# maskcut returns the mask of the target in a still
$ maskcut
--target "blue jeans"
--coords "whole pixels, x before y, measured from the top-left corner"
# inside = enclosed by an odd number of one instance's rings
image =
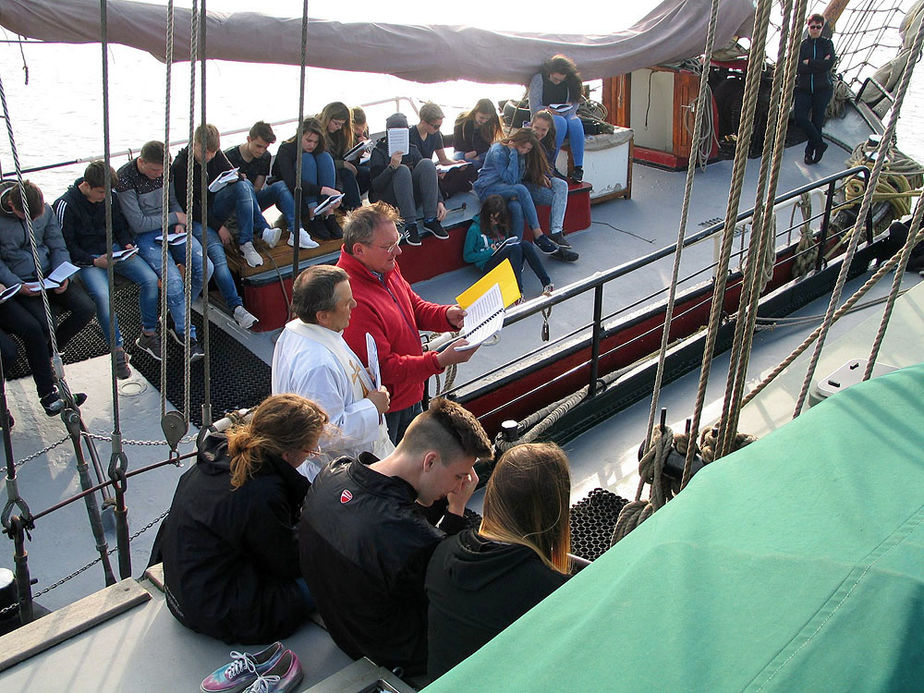
[[[216,194],[211,208],[213,215],[223,223],[230,217],[235,212],[239,231],[238,241],[240,245],[253,241],[255,232],[260,233],[268,227],[252,185],[243,181],[226,186]]]
[[[241,306],[243,302],[238,293],[235,281],[228,266],[224,246],[217,232],[208,227],[206,250],[210,263],[214,268],[214,278],[229,310],[233,311],[236,307]],[[198,222],[193,222],[193,236],[202,244],[202,225]]]
[[[554,167],[554,161],[563,143],[566,136],[569,138],[574,166],[583,167],[584,149],[584,131],[582,122],[578,117],[574,116],[567,119],[560,115],[553,115],[556,132],[555,152],[551,163]]]
[[[143,330],[148,333],[154,332],[157,326],[158,312],[158,276],[147,262],[143,259],[139,253],[114,264],[113,268],[115,273],[128,279],[140,287],[139,303]],[[87,292],[93,300],[96,306],[97,319],[105,340],[109,345],[109,322],[110,316],[108,274],[106,269],[95,266],[82,267],[79,276]],[[115,322],[116,347],[123,347],[123,338],[120,332],[116,315]],[[122,249],[118,245],[114,245],[114,250]]]
[[[336,171],[333,159],[329,153],[323,152],[318,154],[302,152],[302,181],[317,186],[334,188],[336,184]],[[303,199],[303,212],[314,208],[320,201],[317,196],[304,194]]]
[[[258,191],[254,191],[261,211],[265,209],[274,204],[286,218],[289,230],[296,228],[295,217],[295,204],[293,195],[283,180],[278,180],[271,184],[266,184]],[[245,182],[252,187],[250,181]]]
[[[192,339],[196,338],[196,328],[188,321],[186,311],[183,279],[177,267],[177,263],[182,264],[186,262],[186,244],[169,246],[166,266],[162,266],[162,254],[161,243],[154,238],[161,233],[160,229],[136,235],[135,241],[140,254],[161,280],[163,289],[167,295],[167,304],[177,329],[188,329]],[[201,292],[204,284],[202,270],[202,248],[198,240],[191,238],[190,243],[192,254],[191,267],[187,268],[190,278],[191,295],[194,300]],[[210,276],[213,269],[211,261],[208,270]]]
[[[524,184],[513,184],[495,183],[480,193],[482,203],[489,195],[498,194],[508,202],[508,208],[511,213],[512,232],[519,238],[523,237],[523,217],[531,230],[541,228],[531,194]],[[509,203],[513,198],[520,204],[513,206]],[[515,211],[515,206],[521,207],[519,214]]]
[[[531,183],[525,183],[535,205],[547,205],[551,206],[550,215],[550,234],[563,233],[563,223],[567,205],[568,185],[565,180],[552,176],[550,179],[551,187],[546,187]]]
[[[385,419],[389,433],[389,437],[393,444],[397,445],[403,437],[406,430],[415,417],[422,412],[422,403],[419,402],[404,409],[385,413]]]
[[[507,246],[500,252],[496,253],[488,260],[483,269],[484,274],[493,269],[505,259],[509,258],[521,295],[523,291],[522,278],[522,269],[525,260],[539,279],[543,288],[552,282],[544,267],[539,252],[532,242],[522,242],[517,244]]]

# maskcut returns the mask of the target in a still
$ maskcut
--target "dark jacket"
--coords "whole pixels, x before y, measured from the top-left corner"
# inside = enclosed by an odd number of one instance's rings
[[[220,433],[210,433],[200,445],[196,465],[181,476],[170,511],[160,530],[153,549],[151,563],[163,561],[167,604],[174,616],[188,628],[229,642],[264,643],[283,638],[294,632],[309,614],[306,602],[295,582],[299,578],[297,538],[294,529],[309,482],[281,458],[267,457],[255,476],[232,491],[226,437]]]
[[[806,38],[801,43],[798,64],[796,89],[803,92],[816,93],[832,88],[831,70],[835,63],[836,57],[833,42],[829,39],[822,36],[817,39]],[[809,60],[807,64],[803,61]],[[826,60],[825,56],[829,56]]]
[[[467,152],[474,151],[479,155],[484,154],[490,147],[493,141],[489,141],[483,137],[482,130],[475,125],[473,121],[461,118],[455,123],[453,135],[453,147],[456,152]]]
[[[296,140],[288,140],[281,143],[272,164],[272,175],[270,183],[280,180],[284,181],[289,190],[294,194],[296,185]],[[316,197],[320,195],[321,186],[311,184],[303,179],[302,183],[303,197]]]
[[[472,654],[567,581],[568,577],[546,566],[532,549],[521,545],[501,543],[487,540],[468,530],[441,543],[433,553],[426,576],[426,590],[429,601],[429,635],[428,678],[435,679]]]
[[[302,572],[330,634],[339,647],[352,657],[367,656],[378,664],[390,668],[401,666],[409,676],[425,673],[427,657],[427,602],[424,590],[424,578],[430,554],[447,533],[459,532],[466,522],[460,517],[447,512],[439,529],[429,522],[422,507],[416,503],[417,493],[409,483],[397,477],[387,477],[367,467],[360,461],[345,457],[336,460],[320,472],[308,494],[299,527],[300,555]]]
[[[92,266],[94,257],[107,254],[105,200],[98,203],[92,202],[77,188],[84,180],[81,176],[54,203],[53,208],[57,216],[72,263],[80,267]],[[132,238],[118,200],[118,195],[113,191],[112,198],[111,215],[114,242],[123,247],[132,243]]]
[[[387,136],[378,141],[376,145],[371,151],[369,164],[371,177],[371,187],[369,191],[370,202],[377,201],[392,183],[394,171],[389,165],[391,157],[388,152]],[[401,159],[402,164],[413,170],[423,157],[417,147],[413,144],[409,144],[409,150]]]
[[[187,178],[187,172],[189,152],[188,147],[184,147],[178,153],[171,166],[171,179],[179,205],[186,213],[188,187]],[[189,216],[190,220],[202,223],[201,185],[201,163],[194,160],[193,171],[193,211]],[[224,152],[219,150],[207,165],[207,184],[211,183],[224,171],[231,170],[233,167]],[[213,203],[216,193],[208,192],[207,197],[208,206],[207,215],[207,227],[217,231],[223,224],[226,219],[215,217],[213,210]]]
[[[7,210],[9,206],[8,195],[20,195],[15,181],[0,182],[0,282],[8,287],[24,281],[35,281],[37,276],[26,222]],[[64,262],[70,259],[57,218],[49,205],[45,204],[44,213],[32,222],[32,226],[43,276],[47,275]]]

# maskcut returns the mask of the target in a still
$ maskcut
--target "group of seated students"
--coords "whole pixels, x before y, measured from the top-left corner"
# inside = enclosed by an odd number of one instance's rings
[[[60,350],[95,314],[108,345],[110,319],[106,238],[106,179],[112,180],[113,251],[137,248],[137,255],[116,261],[113,272],[139,285],[142,329],[134,344],[154,359],[162,359],[158,333],[158,283],[163,290],[174,326],[167,331],[180,345],[189,340],[192,361],[204,355],[185,307],[185,283],[177,265],[185,267],[190,296],[197,297],[212,277],[237,324],[248,330],[258,321],[244,306],[225,254],[233,246],[247,265],[258,268],[265,261],[253,242],[258,237],[272,248],[281,240],[282,230],[268,223],[262,212],[275,204],[289,228],[288,244],[313,249],[319,242],[343,238],[335,210],[360,208],[363,195],[397,206],[403,221],[400,237],[408,245],[420,245],[423,229],[443,241],[450,236],[441,224],[447,213],[445,198],[472,188],[486,208],[467,232],[464,258],[484,271],[509,258],[521,288],[524,261],[534,270],[545,293],[553,287],[537,251],[566,262],[579,259],[562,233],[569,185],[552,164],[566,135],[570,137],[575,164],[572,179],[582,179],[583,135],[576,114],[581,81],[574,63],[560,54],[548,60],[529,84],[531,123],[504,136],[495,105],[485,98],[455,121],[452,157],[447,155],[440,130],[445,116],[437,104],[424,103],[413,126],[401,112],[387,118],[386,129],[408,128],[408,151],[389,152],[387,137],[371,143],[363,111],[335,101],[301,123],[301,143],[294,136],[280,144],[274,158],[267,149],[277,140],[271,125],[261,121],[252,126],[245,142],[222,152],[218,129],[209,123],[198,126],[191,145],[180,150],[171,165],[166,217],[164,213],[164,144],[153,140],[115,173],[96,160],[50,208],[36,185],[25,182],[25,204],[15,183],[0,184],[0,288],[22,284],[16,295],[0,305],[0,352],[9,364],[17,352],[8,332],[23,339],[39,398],[47,414],[55,415],[64,407],[50,362],[50,338],[39,291],[29,284],[37,279],[23,210],[29,209],[43,276],[70,260],[79,268],[78,282],[67,280],[48,293],[52,303],[70,313],[54,330]],[[116,319],[114,350],[117,378],[130,378],[129,362]],[[191,225],[190,262],[186,263],[186,242],[169,243],[163,253],[164,234],[184,232]],[[355,144],[369,141],[369,159],[346,157]],[[550,205],[548,234],[541,227],[535,205]],[[321,202],[342,192],[344,197],[320,214],[313,212]],[[202,209],[202,164],[208,182],[206,219]],[[237,177],[222,185],[218,177],[237,168]],[[443,172],[436,168],[461,162],[472,164]],[[533,243],[520,244],[526,223]],[[301,210],[294,208],[300,187]],[[300,166],[301,186],[295,179]]]
[[[258,644],[288,637],[316,609],[337,646],[354,658],[366,656],[419,686],[439,676],[470,655],[564,583],[570,575],[569,474],[566,455],[554,443],[521,444],[502,453],[487,484],[481,524],[475,528],[463,515],[478,482],[474,462],[493,459],[493,449],[478,420],[459,404],[438,397],[414,419],[393,452],[380,459],[366,452],[329,461],[311,483],[295,469],[314,454],[331,423],[321,407],[295,393],[271,396],[233,424],[223,419],[200,435],[197,463],[181,476],[171,508],[155,542],[151,563],[163,562],[166,603],[176,618],[188,628],[231,643]],[[215,674],[228,686],[247,684],[272,663],[237,654],[242,660]]]

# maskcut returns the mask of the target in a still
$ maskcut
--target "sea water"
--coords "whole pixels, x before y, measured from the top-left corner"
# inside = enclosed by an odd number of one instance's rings
[[[103,151],[102,51],[99,44],[7,44],[0,45],[0,69],[21,166],[27,168],[100,156]],[[472,106],[480,97],[499,101],[522,98],[525,85],[486,85],[463,81],[420,84],[385,75],[308,68],[305,93],[305,114],[318,113],[326,102],[341,101],[351,106],[381,102],[366,109],[372,131],[383,129],[386,116],[398,109],[414,117],[408,101],[395,102],[395,97],[406,97],[418,104],[429,99],[444,106],[450,124],[457,113]],[[206,118],[222,132],[248,129],[257,119],[272,122],[298,118],[299,67],[208,61],[206,77]],[[145,52],[113,44],[108,50],[110,151],[117,168],[147,140],[164,140],[166,66]],[[455,17],[445,4],[388,3],[354,0],[345,11],[312,3],[310,15],[349,21],[386,21],[400,23],[474,23],[470,17]],[[924,112],[924,74],[919,70],[913,79],[899,125],[899,148],[919,161],[924,161],[924,132],[912,126]],[[481,27],[522,31],[547,31],[551,18],[538,7],[534,13],[520,3],[490,7],[490,17],[476,18]],[[188,138],[190,115],[190,69],[188,61],[172,66],[169,140],[178,141]],[[27,174],[53,200],[82,173],[85,163]],[[631,26],[657,3],[652,0],[640,0],[629,9],[600,7],[593,28]],[[589,20],[580,13],[554,19],[556,32],[579,33]],[[252,9],[246,0],[215,0],[207,5],[210,11],[232,12]],[[273,3],[273,12],[280,16],[301,16],[302,1],[283,0]],[[8,138],[3,133],[0,137],[0,165],[6,175],[14,169]],[[295,122],[277,127],[279,141],[295,134]],[[223,138],[223,149],[244,141],[245,131]],[[197,100],[192,117],[198,121],[200,105]],[[266,41],[273,37],[255,36],[253,40]],[[7,39],[17,38],[4,30]],[[488,61],[503,56],[485,56]],[[892,55],[877,56],[884,61]]]

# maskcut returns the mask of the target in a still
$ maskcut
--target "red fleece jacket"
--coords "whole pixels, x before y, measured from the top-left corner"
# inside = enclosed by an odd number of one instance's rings
[[[422,353],[419,330],[440,331],[455,330],[446,317],[449,307],[425,301],[418,296],[403,277],[398,266],[380,279],[354,257],[342,251],[337,265],[348,273],[354,298],[357,303],[343,336],[350,348],[368,365],[365,334],[371,334],[376,344],[383,382],[391,396],[390,412],[404,409],[420,401],[423,396],[425,382],[430,376],[442,372],[435,352]]]

